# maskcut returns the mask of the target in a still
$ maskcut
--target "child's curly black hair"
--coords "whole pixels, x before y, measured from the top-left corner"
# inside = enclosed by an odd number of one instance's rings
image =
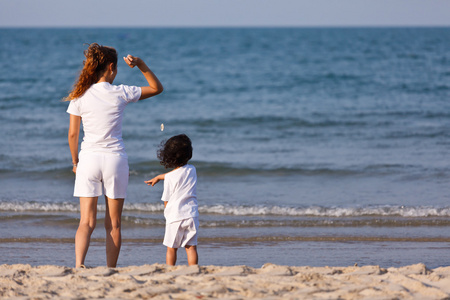
[[[167,168],[175,168],[180,167],[186,165],[188,161],[192,158],[192,153],[193,149],[192,146],[191,141],[188,136],[184,134],[180,134],[172,137],[166,141],[162,141],[159,148],[157,152],[157,156],[160,161],[160,164]]]

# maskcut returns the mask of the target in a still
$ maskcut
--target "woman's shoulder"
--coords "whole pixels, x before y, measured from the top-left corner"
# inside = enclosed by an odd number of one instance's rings
[[[140,97],[142,92],[140,87],[136,86],[126,85],[125,84],[115,85],[109,84],[109,86],[104,86],[112,92],[119,93],[123,94],[125,98],[129,101],[134,102],[138,101]]]
[[[117,84],[119,85],[108,83],[110,82],[97,82],[99,83],[94,83],[89,89],[101,90],[112,91],[118,91],[126,89],[130,87],[130,86],[122,84]]]

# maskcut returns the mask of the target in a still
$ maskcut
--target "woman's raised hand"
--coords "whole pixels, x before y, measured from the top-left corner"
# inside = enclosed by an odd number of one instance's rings
[[[129,67],[133,68],[142,60],[138,57],[133,56],[129,54],[125,57],[123,57],[124,61],[129,65]]]
[[[143,74],[147,81],[149,85],[141,87],[141,96],[139,100],[145,99],[159,94],[163,91],[163,87],[159,80],[154,73],[153,73],[142,59],[138,57],[130,55],[125,56],[127,57],[123,57],[124,61],[130,66],[128,67],[134,68],[136,65]]]

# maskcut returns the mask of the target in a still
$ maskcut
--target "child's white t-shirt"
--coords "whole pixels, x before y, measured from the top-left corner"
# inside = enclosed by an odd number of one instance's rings
[[[141,95],[141,88],[136,86],[116,85],[111,85],[108,81],[94,84],[80,97],[71,101],[67,110],[68,113],[74,115],[82,117],[84,136],[81,146],[81,151],[117,153],[126,156],[125,149],[122,137],[122,122],[124,109],[128,103],[138,101]]]
[[[164,211],[164,215],[167,223],[171,223],[193,217],[199,217],[196,190],[196,183],[197,179],[196,170],[194,166],[188,164],[166,174],[164,181],[164,190],[162,196],[162,201],[168,201],[167,205]]]

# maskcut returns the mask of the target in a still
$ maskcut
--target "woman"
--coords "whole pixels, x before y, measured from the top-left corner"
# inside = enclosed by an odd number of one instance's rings
[[[102,195],[102,187],[104,192],[106,205],[105,221],[106,237],[106,254],[108,267],[116,267],[121,245],[121,216],[128,183],[129,172],[128,161],[122,138],[122,119],[125,106],[129,103],[155,96],[163,91],[163,87],[158,79],[141,58],[129,55],[123,59],[131,68],[138,67],[148,82],[148,86],[141,87],[121,85],[117,86],[112,84],[117,74],[117,53],[114,48],[102,46],[95,43],[89,46],[84,52],[85,58],[84,65],[77,82],[67,98],[70,103],[67,111],[70,115],[70,123],[68,137],[73,166],[73,171],[76,175],[74,191],[74,196],[80,198],[80,221],[75,240],[76,267],[84,267],[84,262],[88,249],[91,235],[96,225],[97,203],[98,197]],[[84,135],[80,153],[78,153],[78,145],[81,121],[83,125]]]

